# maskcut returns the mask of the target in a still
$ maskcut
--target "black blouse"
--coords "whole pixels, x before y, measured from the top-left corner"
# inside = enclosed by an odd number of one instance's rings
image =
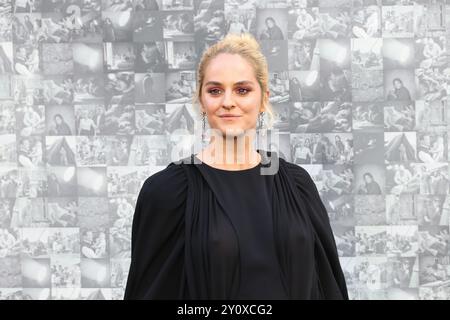
[[[306,170],[279,157],[275,153],[258,151],[264,159],[258,166],[245,170],[231,171],[214,168],[204,163],[193,163],[194,155],[179,162],[172,162],[164,169],[147,178],[142,187],[137,200],[132,229],[132,255],[124,299],[348,299],[346,284],[339,262],[335,243],[326,210],[321,201],[314,183]],[[260,175],[260,169],[278,163],[278,171],[272,175]]]
[[[289,299],[282,284],[282,274],[277,260],[274,242],[271,203],[271,191],[273,175],[260,175],[261,163],[251,169],[233,171],[214,168],[203,162],[204,172],[212,183],[215,194],[222,199],[222,203],[227,206],[223,211],[222,215],[227,215],[236,231],[239,250],[239,258],[241,262],[241,268],[240,285],[236,299]],[[210,251],[215,255],[221,256],[228,253],[222,249],[231,247],[229,234],[216,234],[217,247]]]

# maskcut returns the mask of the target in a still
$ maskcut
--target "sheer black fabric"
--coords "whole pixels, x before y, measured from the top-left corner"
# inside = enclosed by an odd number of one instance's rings
[[[124,299],[348,299],[347,290],[328,216],[314,183],[305,169],[277,157],[279,161],[279,171],[273,175],[260,176],[258,170],[267,164],[260,164],[254,168],[238,171],[229,171],[212,168],[205,164],[171,163],[164,169],[147,178],[142,187],[137,200],[132,229],[132,255]],[[276,155],[259,151],[262,156],[268,155],[270,160]]]

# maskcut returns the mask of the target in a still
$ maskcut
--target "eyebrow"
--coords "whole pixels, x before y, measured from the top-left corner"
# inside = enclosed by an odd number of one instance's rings
[[[249,84],[253,84],[253,82],[248,80],[241,80],[243,81],[239,81],[234,84],[236,85]],[[223,84],[217,81],[207,81],[209,82],[205,83],[205,86],[210,85],[219,85]]]

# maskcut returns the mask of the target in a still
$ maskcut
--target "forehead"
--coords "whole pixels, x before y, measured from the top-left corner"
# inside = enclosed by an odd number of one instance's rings
[[[212,59],[209,63],[205,71],[204,82],[212,81],[216,81],[224,83],[227,82],[235,82],[243,80],[247,80],[256,83],[256,80],[253,67],[250,63],[238,54],[220,54]]]

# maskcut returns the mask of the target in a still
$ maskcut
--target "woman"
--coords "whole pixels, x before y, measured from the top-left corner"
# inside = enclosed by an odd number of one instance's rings
[[[56,114],[54,117],[54,125],[50,133],[56,135],[73,135],[69,126],[61,114]]]
[[[265,20],[266,28],[262,33],[260,38],[262,39],[260,40],[284,40],[284,37],[281,28],[276,24],[275,20],[271,17],[267,17]]]
[[[382,193],[381,189],[379,185],[374,179],[372,174],[368,172],[367,172],[363,174],[364,183],[360,188],[358,193],[361,194],[380,194]]]
[[[387,96],[387,100],[411,100],[411,96],[409,91],[405,86],[404,88],[403,82],[400,78],[397,78],[393,79],[393,86],[394,88],[390,90]]]
[[[262,118],[262,112],[267,112],[272,120],[273,114],[269,101],[268,69],[266,60],[253,36],[246,34],[230,34],[206,50],[198,67],[196,92],[193,103],[198,106],[206,125],[207,119],[211,130],[210,144],[198,153],[169,164],[166,168],[146,179],[138,196],[132,227],[131,260],[124,299],[349,299],[327,213],[312,179],[304,169],[281,158],[275,153],[254,149],[254,137],[257,120]],[[234,147],[228,148],[218,144],[226,141]],[[236,163],[237,158],[245,159],[245,163]],[[224,163],[226,157],[234,159]],[[235,151],[241,141],[242,147]]]
[[[110,18],[106,18],[104,21],[103,26],[103,33],[104,39],[102,39],[106,42],[112,42],[116,41],[116,36],[114,27],[112,22]]]
[[[94,122],[88,115],[88,110],[82,110],[82,114],[79,120],[78,135],[94,135],[97,128],[96,124]]]

